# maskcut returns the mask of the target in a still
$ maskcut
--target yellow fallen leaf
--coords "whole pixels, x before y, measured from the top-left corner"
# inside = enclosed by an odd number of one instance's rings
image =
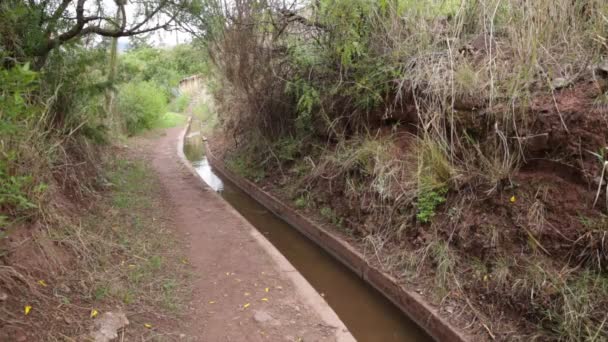
[[[250,305],[250,303],[245,303],[247,304],[244,304],[243,308],[245,309],[249,307]]]
[[[245,292],[244,295],[244,296],[248,296],[251,294],[249,292]]]
[[[512,203],[516,202],[516,196],[512,196],[510,199],[511,204]]]
[[[94,318],[98,315],[98,311],[96,309],[92,309],[90,313],[90,317],[93,318]]]
[[[268,300],[268,298],[262,298],[261,301],[263,301],[267,302]]]
[[[32,309],[32,306],[28,305],[24,307],[24,314],[27,315],[29,314]]]
[[[43,280],[38,280],[37,283],[42,286],[45,287],[47,286],[46,282]]]
[[[484,275],[483,280],[486,281],[488,280],[488,275]]]
[[[133,268],[137,266],[134,264],[129,264],[128,266],[129,268]]]
[[[149,329],[152,328],[152,325],[148,323],[144,323],[144,327]]]
[[[183,264],[188,264],[188,260],[186,258],[182,258],[181,261]]]
[[[269,292],[269,288],[267,286],[265,289],[265,292],[269,293],[267,292]]]
[[[209,301],[209,304],[214,304],[217,302],[213,301]]]

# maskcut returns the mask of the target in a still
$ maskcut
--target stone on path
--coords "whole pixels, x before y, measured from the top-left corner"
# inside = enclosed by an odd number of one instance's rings
[[[126,316],[123,312],[104,312],[95,322],[94,330],[91,334],[91,336],[95,342],[108,342],[114,339],[118,338],[118,331],[124,327],[129,324],[129,322]]]

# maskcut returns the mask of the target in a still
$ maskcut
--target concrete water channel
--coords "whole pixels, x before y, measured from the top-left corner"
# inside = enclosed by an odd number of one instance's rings
[[[381,294],[324,250],[264,207],[229,181],[218,176],[213,170],[206,159],[200,133],[194,131],[184,141],[184,153],[206,184],[217,192],[271,242],[324,298],[358,341],[363,342],[408,341],[433,341],[427,334]]]

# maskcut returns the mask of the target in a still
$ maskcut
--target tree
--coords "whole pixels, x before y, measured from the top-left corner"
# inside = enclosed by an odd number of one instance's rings
[[[132,0],[128,6],[126,0],[116,0],[114,4],[104,0],[3,0],[0,4],[0,57],[3,57],[3,64],[19,62],[32,62],[36,69],[42,68],[51,52],[65,44],[95,35],[114,38],[133,36],[161,29],[175,29],[176,19],[182,10],[187,8],[187,0]]]

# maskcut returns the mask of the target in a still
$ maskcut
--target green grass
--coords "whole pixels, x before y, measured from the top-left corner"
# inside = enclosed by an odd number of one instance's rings
[[[124,160],[120,160],[116,162],[117,168],[108,174],[109,181],[116,186],[112,198],[112,205],[119,209],[148,208],[151,204],[149,197],[144,195],[147,192],[151,191],[152,184],[142,181],[150,177],[149,172],[143,162],[132,162]]]
[[[331,208],[327,206],[325,206],[320,209],[320,214],[326,219],[336,226],[342,227],[343,222],[343,218],[338,216],[338,214]]]
[[[35,284],[42,278],[48,285],[39,288],[21,285],[12,289],[19,303],[19,311],[10,317],[21,317],[23,305],[35,304],[32,314],[26,319],[36,319],[43,332],[37,331],[44,340],[73,340],[89,331],[91,322],[90,313],[93,309],[101,314],[121,308],[133,324],[125,336],[125,340],[139,340],[150,331],[143,326],[144,321],[157,326],[161,316],[163,322],[171,321],[176,327],[190,294],[191,274],[177,238],[167,219],[171,209],[165,207],[159,179],[144,160],[124,159],[120,158],[104,161],[105,175],[111,186],[95,198],[89,209],[73,217],[75,224],[63,224],[40,230],[32,239],[38,243],[44,240],[62,248],[62,255],[72,256],[66,264],[49,253],[49,265],[56,263],[69,268],[69,272],[48,273],[33,276],[26,273],[18,275],[24,284]],[[78,304],[60,312],[60,317],[71,322],[68,328],[59,320],[41,314],[72,303]]]
[[[435,216],[437,207],[442,204],[446,202],[447,187],[440,187],[435,189],[429,188],[423,189],[418,196],[418,199],[416,203],[417,211],[416,217],[419,222],[424,223],[428,223]]]
[[[153,123],[152,128],[159,129],[163,129],[175,127],[184,124],[186,121],[187,117],[181,114],[173,112],[167,112],[157,120]]]
[[[301,209],[309,206],[309,201],[308,197],[303,195],[295,199],[294,203],[296,207]]]
[[[157,211],[158,202],[157,181],[149,168],[143,161],[123,160],[114,161],[107,179],[114,184],[110,204],[117,213],[106,223],[111,229],[108,236],[103,236],[103,241],[114,241],[115,253],[122,260],[119,267],[109,268],[110,265],[115,265],[116,261],[104,256],[98,271],[93,277],[94,298],[98,301],[120,302],[132,306],[144,305],[144,306],[161,308],[175,314],[181,307],[183,298],[188,293],[187,276],[182,256],[172,251],[177,242],[168,232]],[[116,280],[108,283],[105,276]],[[95,226],[100,224],[90,221],[91,225]]]
[[[455,259],[451,250],[447,242],[446,242],[440,240],[435,242],[431,246],[431,256],[435,265],[435,277],[436,287],[435,289],[439,297],[444,297],[450,290],[452,276],[455,266]]]

